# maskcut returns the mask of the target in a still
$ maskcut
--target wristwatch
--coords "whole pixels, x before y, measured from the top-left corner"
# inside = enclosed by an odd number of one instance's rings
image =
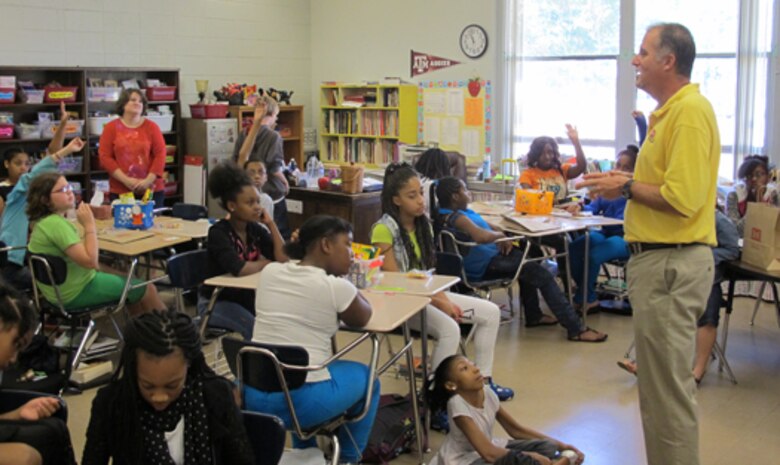
[[[630,179],[623,185],[621,189],[622,197],[626,199],[631,199],[632,197],[631,188],[635,180],[631,179]]]

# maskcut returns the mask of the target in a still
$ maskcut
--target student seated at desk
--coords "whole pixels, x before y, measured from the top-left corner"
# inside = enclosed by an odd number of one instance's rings
[[[432,226],[426,214],[427,209],[424,200],[424,192],[418,173],[408,164],[393,163],[388,166],[385,172],[382,199],[383,215],[372,229],[371,242],[379,248],[384,257],[383,270],[407,272],[413,269],[425,270],[435,267],[436,257]],[[427,332],[438,341],[433,352],[431,365],[434,371],[444,358],[457,352],[460,340],[459,322],[476,324],[474,339],[477,364],[485,375],[485,381],[496,393],[502,401],[511,399],[514,394],[513,390],[494,383],[492,374],[495,346],[500,318],[500,311],[497,305],[487,300],[450,292],[440,292],[432,297],[430,305],[426,308]],[[415,316],[409,321],[412,328],[420,330],[421,316]]]
[[[331,339],[339,329],[339,320],[352,327],[364,327],[372,315],[371,306],[352,283],[342,277],[348,273],[353,259],[351,225],[342,219],[331,216],[318,215],[307,219],[300,228],[297,241],[288,244],[288,253],[292,258],[301,259],[300,263],[270,263],[262,271],[257,296],[253,341],[274,344],[290,344],[304,347],[308,352],[310,365],[320,364],[332,355]],[[306,428],[336,417],[347,411],[356,414],[363,409],[369,374],[368,366],[353,361],[337,360],[321,371],[309,372],[303,386],[291,392],[297,415],[302,426]],[[361,420],[343,425],[338,433],[342,448],[341,461],[358,463],[369,438],[379,402],[379,379],[375,383],[369,411]],[[263,392],[244,385],[245,404],[248,409],[276,415],[289,427],[292,422],[283,392]],[[316,447],[316,440],[302,441],[293,435],[293,447],[298,448]]]
[[[84,146],[83,140],[79,138],[73,138],[64,148],[63,145],[68,114],[65,110],[65,104],[61,103],[60,110],[63,115],[52,140],[47,147],[48,155],[33,166],[29,171],[21,174],[4,199],[5,203],[0,226],[0,240],[7,246],[26,246],[28,242],[29,222],[26,212],[28,188],[32,180],[41,173],[56,172],[58,164],[67,156],[82,150]],[[30,289],[32,280],[25,262],[25,250],[17,249],[8,252],[8,260],[2,271],[3,276],[6,281],[18,289]],[[20,155],[14,155],[14,160],[18,159]],[[25,152],[24,157],[30,158]]]
[[[596,281],[602,265],[610,260],[627,260],[629,256],[628,246],[623,237],[623,226],[605,226],[599,231],[590,231],[588,266],[588,282],[583,284],[585,235],[573,240],[569,247],[573,279],[581,286],[587,286],[588,292],[588,299],[585,310],[598,306],[595,290]],[[596,215],[623,220],[627,199],[620,197],[609,201],[598,196],[582,209]],[[636,145],[629,145],[618,154],[615,170],[624,172],[633,173],[639,149]],[[582,305],[582,290],[574,294],[574,303]]]
[[[229,213],[229,219],[220,220],[209,229],[208,240],[208,269],[213,276],[228,273],[236,276],[244,276],[258,272],[273,261],[284,262],[288,259],[284,251],[284,241],[271,215],[262,208],[258,194],[248,174],[233,163],[227,162],[218,165],[210,172],[208,183],[209,191]],[[251,339],[255,315],[255,291],[225,288],[220,294],[209,322],[209,326],[228,329],[241,333],[245,340]],[[201,313],[205,312],[213,289],[208,286],[202,286],[198,306]]]
[[[523,252],[519,249],[513,247],[510,241],[495,242],[506,237],[504,233],[497,231],[477,213],[469,209],[470,193],[462,181],[451,176],[439,181],[436,192],[439,205],[437,219],[442,225],[466,234],[480,245],[470,248],[469,252],[464,258],[464,267],[468,277],[477,280],[513,276],[522,262]],[[548,325],[558,323],[566,328],[569,341],[590,342],[604,342],[608,335],[585,326],[576,314],[551,274],[535,261],[524,264],[519,276],[520,295],[526,314],[526,326]],[[550,309],[557,316],[557,321],[550,319],[544,320],[540,309],[537,290],[541,292]]]
[[[81,202],[76,212],[77,219],[85,233],[81,239],[75,225],[63,216],[74,207],[75,198],[71,187],[65,178],[58,173],[45,173],[34,179],[30,184],[28,196],[27,214],[33,226],[28,249],[32,253],[51,255],[63,258],[67,265],[66,281],[58,287],[66,309],[97,305],[118,300],[124,289],[126,278],[116,274],[99,271],[97,229],[92,211],[88,204]],[[130,314],[134,315],[154,309],[166,309],[153,284],[129,290],[126,302]],[[57,298],[52,286],[39,283],[39,289],[48,302],[57,303]],[[140,282],[133,278],[133,285]]]
[[[43,395],[27,402],[12,411],[0,411],[0,464],[5,465],[72,465],[76,463],[71,444],[70,437],[66,424],[60,419],[52,417],[61,407],[59,398]],[[36,323],[36,314],[28,298],[24,297],[8,286],[0,283],[0,383],[2,380],[3,370],[16,360],[17,354],[30,342]],[[0,388],[0,400],[5,395]]]
[[[554,138],[544,136],[535,138],[532,142],[527,157],[528,168],[521,173],[519,182],[523,189],[534,189],[553,192],[556,203],[564,200],[568,197],[567,181],[575,178],[586,171],[587,161],[580,143],[577,129],[567,123],[567,134],[576,151],[576,165],[566,164],[561,163],[558,145]]]
[[[274,204],[272,198],[263,191],[263,187],[268,181],[267,169],[265,163],[259,160],[248,160],[243,167],[252,180],[254,185],[258,192],[262,208],[273,218],[274,212]]]
[[[745,216],[749,202],[761,202],[780,207],[780,198],[777,185],[772,182],[768,157],[757,155],[748,155],[738,168],[738,177],[739,181],[728,194],[726,200],[727,213],[729,217],[736,226],[740,237],[744,235]]]
[[[163,312],[154,311],[129,320],[124,330],[124,343],[119,364],[109,384],[98,391],[93,401],[81,465],[108,465],[110,459],[114,465],[170,465],[199,464],[250,465],[255,463],[231,383],[213,372],[205,362],[198,331],[188,315],[171,310]]]

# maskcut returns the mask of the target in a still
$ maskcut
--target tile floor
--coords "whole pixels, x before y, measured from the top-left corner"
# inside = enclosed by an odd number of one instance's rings
[[[588,324],[609,334],[609,340],[603,344],[567,343],[563,329],[556,327],[523,328],[517,320],[500,327],[494,375],[498,382],[516,389],[516,399],[503,404],[520,422],[576,445],[586,453],[586,463],[597,465],[644,465],[645,461],[635,379],[614,364],[623,354],[632,339],[632,318],[607,314],[589,316]],[[753,463],[780,463],[780,366],[780,330],[771,304],[762,304],[755,326],[748,325],[754,300],[742,298],[738,301],[732,318],[727,356],[740,384],[733,385],[712,365],[700,388],[698,398],[701,421],[701,465],[725,465]],[[80,395],[67,397],[71,414],[69,423],[77,455],[80,459],[94,389]],[[382,377],[382,392],[406,392],[406,382],[389,373]],[[404,455],[392,462],[399,465],[416,463],[414,455]],[[433,431],[430,444],[435,452],[444,436]],[[497,301],[506,299],[499,294]]]

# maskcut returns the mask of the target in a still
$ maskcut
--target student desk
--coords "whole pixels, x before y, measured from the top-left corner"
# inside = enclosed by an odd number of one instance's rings
[[[364,333],[360,340],[371,337],[373,345],[371,360],[372,368],[377,377],[383,373],[405,353],[408,365],[413,367],[413,344],[407,322],[410,318],[425,308],[430,301],[429,298],[418,295],[379,292],[367,290],[359,291],[372,306],[372,316],[366,325],[361,328],[352,328],[342,327],[346,331]],[[253,290],[257,289],[262,272],[236,277],[230,274],[225,274],[207,279],[203,284],[214,287],[208,309],[201,322],[200,332],[203,337],[208,319],[218,296],[222,289],[227,288],[248,289]],[[399,327],[403,327],[404,347],[399,352],[381,367],[377,367],[378,363],[378,335],[395,331]],[[419,463],[424,464],[423,431],[419,421],[419,407],[416,395],[411,395],[416,428]],[[411,370],[409,381],[410,394],[414,394],[416,390],[416,383],[413,370]]]
[[[584,233],[585,240],[584,251],[584,262],[583,279],[580,285],[582,289],[583,305],[587,305],[587,288],[589,260],[590,236],[590,228],[608,226],[623,225],[622,220],[600,216],[591,216],[563,217],[551,215],[533,215],[534,217],[543,218],[556,223],[557,228],[536,232],[530,232],[518,224],[501,216],[505,213],[512,212],[511,201],[501,201],[499,202],[476,202],[470,206],[474,211],[486,217],[487,221],[492,223],[506,231],[529,239],[580,231]],[[569,244],[565,239],[565,251],[555,256],[565,255],[567,262],[567,279],[571,290],[571,269],[569,255]],[[523,260],[521,264],[526,262],[525,258],[530,245],[530,240],[526,246]],[[587,327],[587,311],[582,312],[583,322]],[[573,305],[572,292],[569,292],[569,303]]]
[[[198,249],[202,247],[204,241],[208,236],[208,232],[212,224],[207,221],[193,221],[173,217],[159,216],[155,218],[155,225],[148,231],[167,236],[183,236],[196,241],[198,245]]]
[[[287,198],[289,225],[291,230],[298,229],[307,218],[319,214],[325,214],[339,217],[352,223],[355,242],[369,244],[370,240],[371,229],[373,225],[382,216],[381,199],[381,192],[377,192],[353,194],[304,188],[291,187]]]

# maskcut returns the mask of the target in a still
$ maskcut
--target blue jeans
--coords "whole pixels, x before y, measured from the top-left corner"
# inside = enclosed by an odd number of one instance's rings
[[[596,302],[595,284],[602,265],[608,261],[620,259],[629,259],[629,251],[626,241],[620,236],[608,236],[598,231],[591,231],[590,236],[588,270],[588,282],[583,284],[585,236],[581,236],[570,243],[570,258],[572,278],[581,286],[586,285],[588,292],[588,302]],[[574,296],[574,301],[582,304],[582,292],[578,291]]]
[[[567,331],[569,337],[575,337],[585,330],[584,326],[555,280],[553,275],[538,262],[528,262],[523,265],[519,275],[520,299],[524,309],[526,321],[531,323],[539,321],[542,317],[539,299],[537,290],[541,292],[548,306],[560,323]],[[513,248],[511,252],[505,256],[499,255],[493,258],[483,279],[493,279],[504,276],[513,276],[521,262],[523,253],[518,248]]]
[[[241,305],[230,301],[217,301],[214,308],[208,323],[208,327],[213,328],[227,329],[241,334],[244,340],[252,340],[255,317],[251,312]],[[204,315],[208,307],[209,300],[199,294],[197,306],[199,315]]]
[[[369,370],[367,366],[356,362],[338,360],[329,365],[331,380],[308,383],[291,392],[296,413],[303,428],[308,428],[334,418],[344,413],[357,414],[364,407]],[[342,425],[337,433],[342,449],[340,462],[359,462],[367,444],[378,408],[380,395],[380,384],[378,378],[374,383],[374,389],[369,410],[365,417],[359,421]],[[292,429],[292,420],[282,392],[263,392],[247,386],[244,391],[246,409],[275,415],[282,419],[288,429]],[[293,447],[298,448],[316,447],[315,438],[303,442],[293,434]]]

